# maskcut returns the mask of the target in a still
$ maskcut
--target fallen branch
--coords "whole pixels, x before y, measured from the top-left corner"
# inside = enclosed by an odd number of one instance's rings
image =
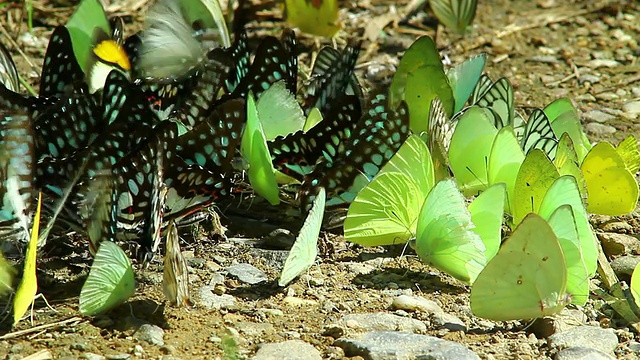
[[[79,317],[71,317],[73,318],[66,319],[61,321],[48,324],[41,325],[27,329],[14,332],[10,333],[0,336],[0,340],[6,340],[16,338],[30,333],[37,332],[43,330],[65,325],[70,323],[83,321],[83,318]]]

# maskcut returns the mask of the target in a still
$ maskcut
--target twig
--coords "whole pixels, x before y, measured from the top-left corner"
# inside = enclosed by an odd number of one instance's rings
[[[37,68],[26,54],[25,54],[17,43],[10,35],[7,31],[5,27],[0,22],[0,29],[4,35],[8,38],[12,45],[14,49],[20,53],[30,66],[31,66],[32,70],[37,71],[38,68]]]
[[[71,317],[73,318],[66,319],[58,322],[47,324],[41,325],[31,328],[10,333],[0,336],[0,340],[6,340],[16,338],[30,333],[37,332],[42,330],[64,325],[75,322],[80,322],[84,319],[80,317]]]

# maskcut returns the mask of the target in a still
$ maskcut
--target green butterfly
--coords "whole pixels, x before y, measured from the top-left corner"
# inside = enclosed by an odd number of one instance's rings
[[[564,254],[558,238],[551,226],[541,217],[535,214],[529,214],[518,226],[509,238],[505,241],[497,255],[490,261],[478,276],[471,290],[471,309],[474,315],[488,319],[500,321],[538,318],[558,313],[571,301],[571,297],[567,292],[567,269]],[[566,220],[565,225],[570,226],[569,217],[561,217]]]
[[[457,33],[463,34],[468,26],[471,24],[475,16],[477,5],[477,0],[431,0],[429,4],[435,15],[441,23]]]
[[[441,59],[434,41],[429,37],[422,37],[415,41],[405,53],[401,60],[389,90],[390,104],[395,107],[403,99],[408,104],[411,122],[411,129],[416,133],[427,131],[429,126],[424,120],[428,118],[431,101],[436,97],[440,99],[446,115],[450,117],[463,108],[480,77],[486,61],[486,55],[482,54],[468,60],[445,73]]]
[[[323,220],[326,198],[326,194],[324,188],[320,188],[318,193],[314,199],[312,207],[286,260],[282,271],[278,281],[279,286],[284,287],[314,264],[318,252],[317,247],[318,238]]]
[[[276,205],[280,203],[279,192],[275,171],[267,145],[266,140],[256,104],[252,94],[248,94],[247,99],[247,123],[242,136],[241,147],[241,153],[247,161],[249,165],[248,174],[251,185],[255,192],[267,199],[272,205]]]
[[[89,275],[82,288],[79,299],[79,309],[82,315],[95,315],[111,309],[127,300],[135,291],[135,280],[132,266],[128,257],[118,245],[111,241],[103,241],[100,245],[91,268]]]

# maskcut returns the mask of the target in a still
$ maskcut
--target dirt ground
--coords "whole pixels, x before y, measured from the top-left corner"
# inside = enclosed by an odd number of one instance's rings
[[[431,326],[428,318],[417,312],[409,315],[427,323],[427,334],[459,342],[484,358],[542,358],[554,356],[543,336],[535,340],[527,322],[498,323],[487,332],[469,312],[469,288],[421,263],[410,248],[402,255],[403,248],[363,248],[345,243],[339,233],[326,233],[317,266],[284,290],[274,284],[287,252],[268,250],[260,240],[276,227],[297,231],[302,222],[291,215],[297,213],[285,204],[273,209],[259,199],[222,206],[222,223],[229,228],[225,238],[209,234],[206,226],[183,236],[182,248],[190,264],[190,288],[193,295],[235,263],[250,263],[265,273],[270,281],[251,286],[227,276],[215,288],[216,293],[233,295],[237,304],[222,310],[211,310],[200,307],[177,308],[166,305],[162,289],[162,266],[159,262],[137,272],[138,290],[128,303],[98,318],[80,317],[78,310],[78,295],[91,263],[84,238],[59,238],[39,255],[39,287],[55,311],[37,300],[33,327],[27,319],[11,330],[5,327],[0,335],[48,324],[56,325],[0,341],[0,358],[17,359],[46,349],[56,358],[73,359],[90,352],[117,359],[128,353],[133,358],[249,358],[261,343],[300,339],[313,345],[327,358],[343,358],[342,350],[332,345],[334,338],[323,334],[323,328],[349,313],[395,312],[389,307],[394,296],[410,293],[436,301],[443,309],[465,321],[469,332],[451,332]],[[490,57],[485,71],[494,79],[507,76],[515,87],[517,107],[542,107],[558,97],[569,96],[583,115],[591,140],[609,140],[616,143],[629,134],[640,136],[637,115],[626,111],[623,105],[640,99],[640,46],[640,8],[636,2],[548,0],[528,1],[480,0],[472,31],[464,37],[440,31],[436,43],[453,64],[484,51]],[[340,39],[355,35],[358,28],[367,28],[357,72],[364,84],[390,81],[401,54],[420,35],[434,35],[432,16],[420,9],[407,15],[408,1],[366,0],[345,4],[340,13],[344,28]],[[64,0],[35,0],[34,37],[25,37],[26,21],[19,22],[21,3],[12,2],[0,7],[0,22],[6,31],[0,38],[6,45],[6,34],[17,34],[17,43],[39,70],[51,26],[65,22],[73,8]],[[625,344],[638,338],[614,312],[593,298],[582,311],[591,324],[616,328],[621,343],[616,355],[634,357]],[[113,1],[106,6],[113,14],[124,15],[130,30],[138,28],[149,4],[145,1]],[[259,21],[250,22],[250,35],[270,33],[279,34],[281,11],[274,5],[259,13]],[[142,321],[163,327],[165,346],[156,346],[137,340],[133,332]],[[639,232],[636,214],[617,219],[598,217],[597,227],[616,222],[615,231],[633,235]],[[11,50],[22,74],[33,82],[38,78],[22,56]],[[309,53],[328,40],[300,37],[308,52],[300,57],[309,66]],[[595,109],[613,116],[605,122],[590,118]]]

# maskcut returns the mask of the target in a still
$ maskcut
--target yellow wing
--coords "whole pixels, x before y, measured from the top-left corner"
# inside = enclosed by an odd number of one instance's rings
[[[29,242],[25,259],[23,276],[17,290],[14,302],[14,320],[13,325],[15,326],[26,312],[34,300],[38,288],[36,274],[36,260],[40,218],[42,194],[40,194],[32,228],[30,242]]]
[[[329,37],[333,37],[340,28],[338,21],[338,6],[336,0],[285,0],[287,20],[292,26],[300,28],[301,31],[320,36]]]

